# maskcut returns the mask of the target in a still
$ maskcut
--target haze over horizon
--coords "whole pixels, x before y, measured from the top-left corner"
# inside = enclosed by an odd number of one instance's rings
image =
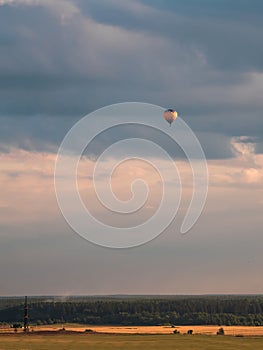
[[[263,240],[262,232],[263,188],[263,98],[263,70],[262,25],[263,3],[258,0],[173,1],[143,0],[102,0],[98,3],[94,0],[0,0],[0,160],[1,164],[0,231],[0,295],[38,295],[181,294],[262,294]],[[144,245],[130,249],[109,249],[94,245],[78,236],[68,225],[61,214],[56,201],[53,179],[56,156],[60,144],[67,131],[83,116],[101,107],[127,101],[135,101],[159,105],[165,108],[175,108],[196,134],[205,152],[209,170],[209,192],[204,211],[195,225],[187,235],[180,235],[179,228],[193,188],[188,163],[180,155],[176,161],[183,180],[183,200],[176,219],[159,237]],[[130,222],[146,218],[157,205],[159,196],[158,177],[146,164],[126,163],[116,171],[113,184],[117,193],[125,200],[131,195],[129,184],[139,175],[153,187],[149,205],[139,218],[130,218]],[[80,176],[90,178],[95,158],[107,145],[132,132],[123,128],[100,136],[89,151],[91,156],[80,162]],[[113,216],[104,216],[91,194],[85,198],[95,213],[112,223],[122,225],[121,219]],[[167,174],[171,176],[166,160],[152,156],[153,160],[167,168]],[[85,196],[89,184],[86,178],[79,185]],[[143,137],[145,130],[132,130]],[[166,149],[174,150],[167,140]],[[108,159],[106,163],[112,164],[113,159]]]

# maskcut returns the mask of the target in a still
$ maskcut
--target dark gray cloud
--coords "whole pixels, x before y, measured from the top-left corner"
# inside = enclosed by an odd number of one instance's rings
[[[131,30],[144,31],[153,33],[159,36],[168,37],[174,42],[180,44],[182,48],[190,53],[194,50],[200,50],[205,57],[208,64],[221,70],[258,71],[262,71],[263,65],[262,66],[263,49],[260,44],[263,27],[261,19],[263,12],[263,7],[261,2],[257,0],[252,2],[235,0],[223,1],[209,1],[205,0],[199,1],[169,1],[164,3],[160,1],[140,1],[150,8],[147,9],[139,6],[131,6],[128,1],[121,5],[114,1],[102,1],[103,7],[93,0],[91,1],[79,1],[81,7],[88,16],[93,16],[94,19],[100,22],[122,27]],[[160,11],[153,11],[157,8]]]
[[[235,1],[214,1],[213,6],[207,1],[170,2],[146,1],[83,1],[70,2],[78,11],[69,11],[63,2],[44,6],[0,6],[0,113],[2,150],[9,144],[28,149],[56,149],[66,132],[75,121],[93,110],[109,104],[126,101],[143,101],[169,107],[177,107],[182,116],[199,136],[206,153],[212,158],[231,156],[230,141],[232,136],[249,135],[258,139],[257,151],[261,149],[263,122],[261,115],[263,104],[260,97],[262,93],[262,78],[257,78],[262,73],[263,51],[261,43],[263,27],[259,19],[262,8],[261,2]]]
[[[134,138],[149,140],[158,145],[170,155],[173,159],[186,159],[186,155],[178,144],[164,133],[158,130],[148,126],[139,125],[133,124],[135,125],[117,126],[101,133],[89,144],[84,153],[88,157],[95,160],[107,148],[113,143],[123,140]],[[199,140],[201,140],[204,151],[207,158],[226,158],[231,157],[234,155],[231,149],[229,138],[215,133],[209,133],[197,132],[196,134]],[[142,150],[140,146],[136,147],[136,140],[133,144],[132,150],[143,156],[154,157],[152,153],[152,148]],[[115,157],[118,157],[117,153]]]
[[[192,0],[186,2],[183,0],[178,0],[175,2],[172,0],[168,0],[164,2],[161,0],[141,0],[142,3],[151,6],[164,10],[171,12],[177,12],[186,14],[194,16],[198,15],[199,16],[226,17],[236,18],[236,17],[244,19],[251,15],[254,17],[259,16],[258,12],[255,10],[263,11],[263,5],[261,0],[252,0],[248,2],[247,0],[225,0],[215,1],[211,2],[210,0],[200,0],[197,2]]]

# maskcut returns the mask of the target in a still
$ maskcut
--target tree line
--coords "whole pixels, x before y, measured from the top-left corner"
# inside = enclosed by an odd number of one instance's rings
[[[242,296],[228,297],[224,296],[210,297],[190,297],[185,297],[135,298],[126,298],[120,299],[109,298],[93,299],[84,297],[80,299],[76,298],[71,298],[67,301],[57,301],[56,299],[47,301],[40,299],[29,300],[29,318],[31,324],[74,323],[101,325],[105,324],[120,325],[219,325],[243,325],[258,326],[263,325],[263,296]],[[23,322],[23,299],[19,301],[8,303],[0,304],[0,323],[6,323]]]

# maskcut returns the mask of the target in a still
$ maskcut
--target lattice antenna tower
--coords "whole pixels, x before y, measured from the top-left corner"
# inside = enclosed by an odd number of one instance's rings
[[[25,296],[24,309],[24,332],[28,332],[29,328],[28,319],[28,307],[27,296]]]

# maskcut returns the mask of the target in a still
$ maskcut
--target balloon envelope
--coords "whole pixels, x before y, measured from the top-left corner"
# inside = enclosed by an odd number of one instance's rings
[[[171,123],[177,118],[178,114],[175,110],[171,109],[167,109],[164,113],[163,115],[165,120],[170,124],[171,127]]]

